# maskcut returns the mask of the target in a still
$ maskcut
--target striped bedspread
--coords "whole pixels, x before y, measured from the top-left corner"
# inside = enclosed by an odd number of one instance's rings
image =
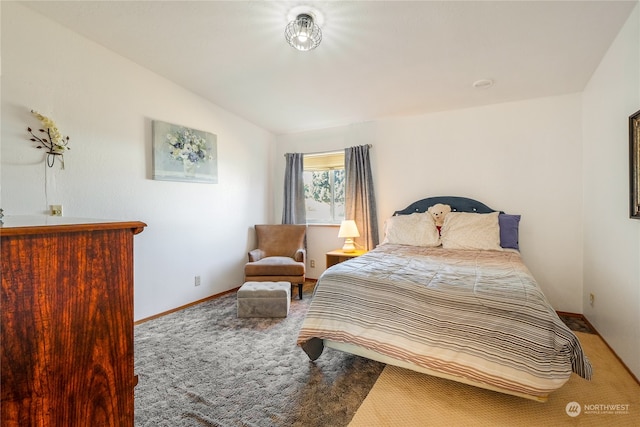
[[[531,396],[545,396],[562,386],[573,372],[588,380],[591,376],[591,367],[576,337],[559,318],[516,251],[471,251],[384,244],[364,255],[331,267],[320,277],[307,315],[299,333],[298,342],[313,361],[322,353],[322,340],[349,343],[444,374]]]

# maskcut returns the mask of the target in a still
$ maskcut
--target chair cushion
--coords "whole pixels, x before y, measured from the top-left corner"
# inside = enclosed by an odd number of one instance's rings
[[[288,257],[275,256],[271,257],[267,257],[255,262],[250,262],[245,265],[245,276],[301,276],[305,274],[305,264],[302,262],[297,262]]]

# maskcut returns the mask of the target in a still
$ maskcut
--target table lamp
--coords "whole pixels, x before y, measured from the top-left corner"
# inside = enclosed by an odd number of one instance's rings
[[[359,237],[360,235],[356,224],[354,220],[343,220],[340,227],[338,237],[341,238],[345,238],[344,247],[341,249],[345,252],[353,252],[356,250],[353,239],[355,237]]]

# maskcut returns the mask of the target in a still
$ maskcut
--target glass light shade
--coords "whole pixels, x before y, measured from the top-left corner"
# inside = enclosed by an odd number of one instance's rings
[[[285,37],[288,43],[293,47],[301,51],[306,51],[314,49],[320,44],[322,37],[321,29],[315,24],[311,15],[305,14],[299,14],[296,19],[290,22],[285,29]]]

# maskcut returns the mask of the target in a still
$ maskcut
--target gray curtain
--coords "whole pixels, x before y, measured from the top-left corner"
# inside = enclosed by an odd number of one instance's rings
[[[306,214],[304,190],[303,169],[303,153],[285,153],[286,163],[284,185],[284,194],[282,224],[306,224]]]
[[[361,236],[353,240],[368,251],[373,249],[379,244],[379,237],[376,204],[375,199],[373,181],[370,164],[369,145],[362,145],[345,149],[345,219],[353,219],[356,223]]]

